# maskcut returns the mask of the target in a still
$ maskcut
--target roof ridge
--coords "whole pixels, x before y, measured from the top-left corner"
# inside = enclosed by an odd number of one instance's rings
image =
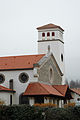
[[[41,85],[43,83],[39,83],[49,94],[53,94],[50,92],[45,88]],[[59,92],[63,97],[62,93],[61,93],[57,90],[54,88],[57,92]],[[52,85],[47,85],[49,86],[53,88]],[[48,84],[43,84],[46,85]]]
[[[48,90],[41,85],[43,83],[39,83],[41,87],[49,93],[50,93]],[[45,85],[47,85],[46,83]]]
[[[20,57],[33,56],[44,55],[46,54],[32,54],[30,55],[19,55],[7,56],[1,56],[0,58],[14,58],[12,57],[17,58],[15,57]]]
[[[60,92],[60,94],[64,95],[58,90],[54,87],[58,92]],[[54,86],[53,84],[52,88]]]

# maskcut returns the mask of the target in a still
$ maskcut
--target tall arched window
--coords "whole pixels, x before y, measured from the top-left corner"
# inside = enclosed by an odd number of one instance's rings
[[[52,67],[51,66],[49,70],[50,74],[50,77],[49,77],[51,85],[54,81],[54,72]]]
[[[48,38],[50,35],[49,31],[47,34]]]
[[[52,69],[50,67],[50,81],[52,81]]]
[[[42,37],[45,37],[45,33],[42,33]]]

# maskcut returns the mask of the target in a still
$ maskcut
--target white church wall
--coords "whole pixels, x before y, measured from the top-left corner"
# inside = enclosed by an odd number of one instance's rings
[[[0,92],[0,100],[4,102],[4,105],[10,105],[10,95],[12,95],[12,98],[13,98],[13,94],[11,93],[4,92]],[[12,99],[12,100],[14,104],[14,100]]]
[[[20,94],[24,92],[26,89],[29,83],[35,80],[35,78],[33,76],[34,73],[33,70],[17,70],[13,71],[0,71],[1,74],[4,74],[5,78],[5,80],[3,84],[0,84],[7,87],[8,89],[9,87],[9,80],[12,79],[13,79],[13,84],[14,88],[13,86],[14,90],[16,90],[16,93],[14,93],[14,99],[15,97],[14,104],[19,104],[19,98]],[[29,75],[29,79],[28,82],[24,83],[21,83],[19,80],[19,75],[23,72],[24,72],[28,74]]]

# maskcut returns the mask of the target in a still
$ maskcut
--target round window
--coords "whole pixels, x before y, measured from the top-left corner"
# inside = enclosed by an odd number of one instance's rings
[[[61,60],[63,63],[63,54],[61,54]]]
[[[19,78],[20,82],[24,83],[28,81],[29,77],[27,73],[21,73],[19,76]]]
[[[0,74],[0,84],[2,84],[5,80],[5,76],[2,74]]]

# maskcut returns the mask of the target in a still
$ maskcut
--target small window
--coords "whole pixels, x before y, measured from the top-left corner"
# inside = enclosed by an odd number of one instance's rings
[[[47,36],[50,36],[50,33],[48,31]]]
[[[0,74],[0,84],[2,84],[5,80],[5,76],[2,74]]]
[[[9,82],[9,88],[12,89],[13,89],[13,80],[12,78]]]
[[[19,78],[20,82],[25,83],[28,81],[29,77],[27,73],[21,73],[19,76]]]
[[[12,105],[12,95],[10,95],[10,105]]]
[[[42,37],[45,37],[45,33],[42,33]]]
[[[61,60],[63,63],[63,54],[61,54]]]
[[[52,36],[55,36],[55,34],[56,33],[52,32]]]

